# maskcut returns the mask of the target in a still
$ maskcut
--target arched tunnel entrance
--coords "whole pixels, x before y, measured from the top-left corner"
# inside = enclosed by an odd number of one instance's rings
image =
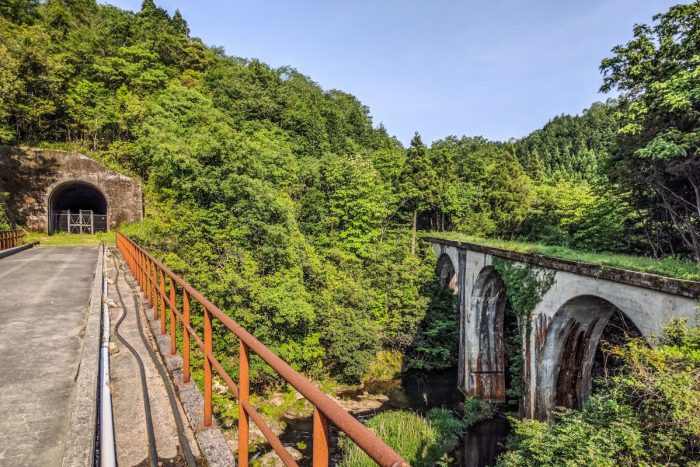
[[[91,233],[108,230],[107,219],[108,207],[106,198],[100,190],[93,185],[83,182],[67,182],[54,189],[49,198],[49,233],[61,232],[76,233]]]
[[[636,325],[618,308],[610,302],[597,296],[585,295],[573,298],[562,305],[553,318],[552,325],[548,334],[545,359],[553,364],[553,373],[550,377],[551,390],[550,397],[550,409],[557,406],[576,409],[580,409],[592,392],[595,378],[615,369],[618,363],[602,351],[602,346],[607,344],[618,345],[623,344],[629,339],[643,336]]]

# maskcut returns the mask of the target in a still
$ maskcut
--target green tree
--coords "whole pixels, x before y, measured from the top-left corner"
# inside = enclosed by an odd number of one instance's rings
[[[634,37],[627,44],[616,46],[613,50],[614,55],[601,61],[601,69],[604,75],[603,91],[617,90],[619,95],[621,127],[619,131],[612,170],[621,184],[635,191],[639,209],[653,211],[657,209],[668,219],[669,231],[695,260],[700,261],[700,57],[700,35],[697,28],[700,23],[700,1],[689,4],[672,6],[667,12],[655,16],[653,25],[637,25],[634,29]]]
[[[486,197],[490,206],[491,215],[498,229],[499,234],[506,237],[512,237],[519,232],[521,225],[525,220],[533,202],[534,198],[531,186],[531,181],[520,164],[511,147],[500,152],[500,156],[492,162],[489,168],[486,189]]]
[[[406,153],[406,159],[401,178],[400,194],[402,198],[402,207],[412,214],[412,231],[411,252],[415,255],[416,249],[418,218],[419,212],[432,206],[434,199],[434,190],[436,175],[431,165],[428,149],[423,143],[419,134],[416,132]]]

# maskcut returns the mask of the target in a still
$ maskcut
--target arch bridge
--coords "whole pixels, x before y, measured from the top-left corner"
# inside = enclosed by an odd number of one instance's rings
[[[460,318],[460,333],[458,387],[463,393],[495,402],[506,402],[508,390],[514,377],[508,362],[518,353],[523,359],[522,378],[524,382],[524,393],[520,401],[520,409],[523,416],[541,419],[548,419],[554,407],[580,408],[592,390],[594,376],[604,370],[599,345],[603,337],[613,342],[625,336],[650,338],[661,334],[665,326],[674,318],[686,318],[690,324],[697,323],[700,294],[700,282],[679,280],[656,275],[582,263],[456,241],[428,237],[438,259],[437,272],[443,284],[451,289],[456,296]],[[533,309],[519,316],[512,310],[502,272],[504,268],[516,268],[530,275],[539,292]]]

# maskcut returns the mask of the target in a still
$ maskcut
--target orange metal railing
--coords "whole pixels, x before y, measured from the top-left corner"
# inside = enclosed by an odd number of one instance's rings
[[[23,238],[25,234],[21,229],[17,229],[15,230],[0,231],[0,251],[22,245]]]
[[[153,307],[154,317],[160,320],[160,333],[166,335],[166,314],[169,322],[170,354],[177,353],[176,332],[179,324],[182,334],[183,382],[190,382],[190,343],[191,338],[203,352],[204,388],[204,426],[212,425],[212,379],[214,370],[238,400],[239,411],[238,432],[238,465],[247,467],[249,450],[249,419],[253,420],[282,461],[287,466],[298,465],[249,401],[250,351],[254,352],[314,406],[313,419],[313,444],[312,449],[313,467],[329,466],[329,438],[328,423],[332,424],[345,434],[380,465],[390,467],[409,466],[395,451],[384,443],[361,423],[224,313],[168,268],[124,235],[117,233],[117,245],[139,285],[149,305]],[[239,380],[238,386],[213,354],[213,340],[212,323],[214,318],[239,338]],[[199,336],[190,324],[190,312],[193,299],[203,307],[204,337]],[[182,311],[177,308],[178,292],[182,301]]]

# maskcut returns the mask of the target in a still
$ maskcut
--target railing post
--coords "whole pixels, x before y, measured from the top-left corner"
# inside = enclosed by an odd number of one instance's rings
[[[152,264],[149,259],[146,263],[147,268],[146,273],[146,282],[147,280],[146,295],[149,308],[153,306],[153,302],[154,296],[152,284],[152,277],[151,272]]]
[[[146,267],[147,259],[144,252],[140,252],[140,259],[141,257],[140,265],[141,287],[143,293],[145,293],[147,285],[146,278]]]
[[[160,327],[161,335],[166,335],[165,314],[165,297],[164,299],[165,291],[165,283],[164,274],[163,270],[159,268],[160,282]]]
[[[329,463],[329,440],[328,423],[326,418],[317,407],[314,407],[313,420],[313,467],[328,467]]]
[[[189,295],[186,289],[183,288],[183,383],[189,383],[190,379],[190,338],[188,329],[190,322],[190,306]]]
[[[238,387],[239,395],[239,418],[238,441],[238,466],[248,466],[249,424],[248,415],[244,406],[249,401],[249,375],[250,371],[249,360],[249,348],[241,339],[239,349],[239,383]]]
[[[124,248],[127,253],[128,259],[127,258],[128,264],[128,266],[131,271],[133,276],[134,269],[134,265],[133,250],[132,246],[127,243],[125,243],[125,241],[122,237],[122,244]]]
[[[175,285],[174,281],[172,277],[170,277],[170,292],[169,296],[170,298],[169,302],[170,320],[170,354],[175,356],[176,352],[176,319],[174,310],[176,297],[175,292]]]
[[[152,294],[154,298],[153,301],[153,313],[154,319],[158,319],[158,305],[159,301],[156,298],[158,294],[158,285],[157,268],[154,262],[150,262],[149,273],[151,276],[151,282]]]
[[[146,256],[145,252],[141,252],[141,255],[142,259],[141,264],[143,289],[143,293],[145,296],[148,285],[147,272],[148,261],[149,261],[147,256]]]
[[[213,348],[212,341],[212,330],[211,315],[208,309],[204,306],[204,390],[204,426],[206,427],[211,426],[212,422],[212,365],[209,356],[212,352]]]
[[[143,254],[139,251],[137,254],[138,261],[137,262],[137,269],[138,267],[137,273],[138,283],[142,293],[144,289],[143,285]]]
[[[139,270],[140,256],[139,258],[140,253],[136,250],[134,250],[134,271],[133,271],[137,286],[140,287],[140,268]]]

